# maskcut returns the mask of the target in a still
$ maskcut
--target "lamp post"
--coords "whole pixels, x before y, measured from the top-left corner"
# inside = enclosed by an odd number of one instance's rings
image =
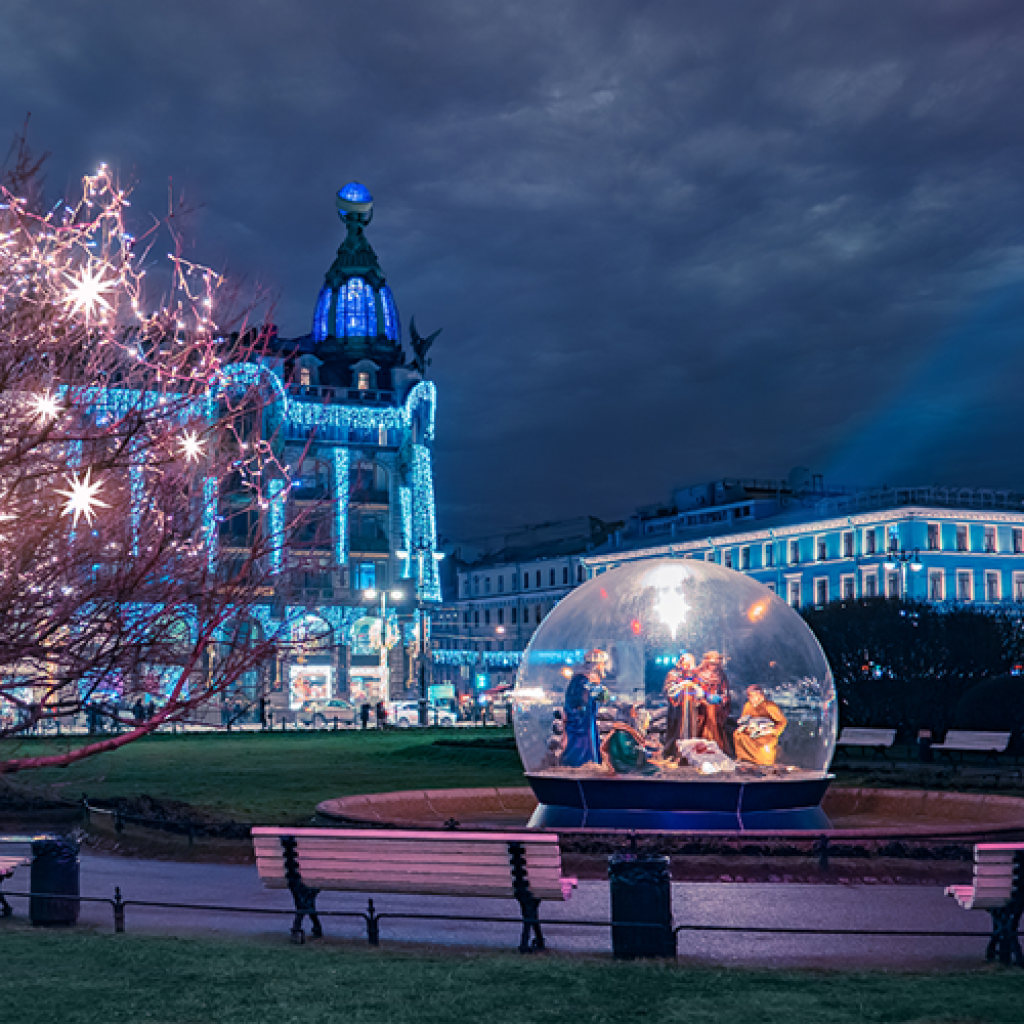
[[[897,546],[892,546],[886,554],[886,560],[884,564],[888,573],[900,569],[900,596],[904,599],[909,599],[907,580],[908,567],[913,573],[919,573],[923,568],[919,555],[919,549],[902,550]]]
[[[386,644],[387,634],[387,626],[386,613],[388,592],[384,589],[378,591],[372,587],[364,591],[364,597],[371,602],[379,601],[380,627],[379,660],[381,687],[382,693],[379,699],[390,700],[389,671],[387,661],[387,648]],[[405,595],[401,590],[393,590],[390,595],[394,601],[401,601]]]
[[[423,608],[423,597],[422,593],[425,573],[425,559],[431,555],[434,562],[439,562],[446,556],[440,552],[431,552],[427,546],[413,546],[411,554],[417,560],[417,577],[414,591],[419,630],[418,645],[419,662],[418,671],[420,695],[419,700],[419,713],[420,725],[425,727],[428,723],[427,709],[428,705],[427,662],[430,655],[429,633]],[[410,550],[399,550],[394,553],[401,559],[410,558]]]

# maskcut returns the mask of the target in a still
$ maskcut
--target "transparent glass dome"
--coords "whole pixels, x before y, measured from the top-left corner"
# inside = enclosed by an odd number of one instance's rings
[[[524,655],[515,689],[517,745],[526,771],[532,775],[576,778],[628,776],[690,781],[823,778],[835,745],[837,706],[831,671],[818,642],[799,615],[774,593],[748,577],[715,564],[692,560],[667,559],[631,562],[596,577],[569,594],[539,626]]]

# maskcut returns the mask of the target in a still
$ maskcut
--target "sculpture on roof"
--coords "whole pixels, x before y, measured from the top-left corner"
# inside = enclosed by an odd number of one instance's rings
[[[421,336],[416,328],[414,316],[410,320],[410,346],[414,354],[410,365],[425,377],[427,368],[432,361],[425,357],[443,328],[438,329],[427,337]]]

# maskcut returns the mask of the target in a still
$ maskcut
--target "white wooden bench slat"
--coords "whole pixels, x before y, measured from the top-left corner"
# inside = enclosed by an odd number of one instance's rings
[[[478,859],[482,861],[501,859],[508,864],[509,854],[507,844],[498,844],[488,847],[477,844],[465,847],[445,846],[429,843],[418,844],[402,842],[391,845],[379,842],[375,844],[355,843],[342,847],[335,843],[297,839],[296,848],[299,853],[329,853],[343,849],[347,857],[369,859],[383,854],[391,858],[429,859],[448,860],[458,858]],[[550,847],[532,847],[525,844],[523,851],[528,861],[555,862],[559,860],[559,851]],[[281,856],[282,847],[279,840],[269,842],[263,841],[253,846],[258,855]]]
[[[1005,750],[1009,743],[1012,733],[1008,732],[979,732],[951,730],[946,733],[942,743],[932,745],[932,750],[943,750],[1001,752]]]
[[[327,844],[315,844],[298,841],[295,848],[298,855],[329,856],[341,850],[348,859],[367,861],[382,857],[406,860],[433,861],[445,863],[461,860],[485,863],[496,862],[509,863],[510,855],[506,844],[497,844],[489,849],[479,846],[472,848],[452,847],[447,849],[428,846],[419,849],[410,844],[400,844],[392,850],[385,843],[375,846],[355,845],[351,848]],[[558,852],[547,849],[536,849],[526,848],[523,852],[527,862],[540,864],[561,862]],[[261,844],[255,851],[258,856],[282,856],[282,847],[279,843],[269,847]]]
[[[382,894],[453,895],[453,885],[441,880],[398,880],[391,878],[381,881],[361,877],[353,879],[340,879],[333,875],[323,878],[314,876],[303,876],[303,883],[309,887],[332,891]],[[515,898],[516,894],[510,880],[498,885],[489,886],[475,882],[458,885],[458,894],[507,899]],[[564,900],[565,894],[562,879],[553,884],[531,884],[530,891],[537,899]],[[285,878],[266,877],[261,879],[267,889],[286,889],[290,886]]]
[[[943,894],[953,897],[963,909],[997,911],[1007,907],[1020,897],[1024,863],[1024,844],[1015,843],[977,844],[974,850],[974,885],[955,885],[946,887]]]
[[[259,875],[268,888],[288,888],[283,839],[294,840],[293,854],[301,883],[309,888],[344,891],[481,895],[506,898],[515,896],[510,842],[521,846],[530,894],[539,899],[566,899],[568,880],[562,879],[560,851],[556,834],[488,833],[419,833],[406,831],[346,830],[259,827],[252,830]]]
[[[371,839],[379,842],[405,839],[416,842],[423,842],[426,834],[431,842],[480,842],[484,843],[509,842],[524,842],[530,844],[544,844],[558,846],[558,835],[553,833],[538,833],[525,836],[521,833],[475,832],[460,831],[428,833],[397,830],[345,830],[256,826],[251,831],[253,837],[262,836],[306,838],[320,837],[338,840],[341,836],[346,843],[359,839]]]
[[[885,729],[845,727],[837,740],[837,745],[870,746],[891,746],[895,739],[896,729]]]
[[[326,868],[346,869],[356,871],[372,870],[372,865],[377,862],[383,863],[396,870],[446,871],[453,870],[472,870],[479,873],[492,873],[508,875],[512,869],[509,859],[484,861],[459,858],[444,860],[437,858],[408,858],[392,859],[383,857],[371,858],[337,856],[304,852],[299,852],[297,859],[301,871],[312,865],[320,865]],[[526,860],[526,869],[530,875],[559,874],[561,869],[560,862],[554,861],[535,862]],[[257,858],[258,864],[265,864],[269,869],[271,865],[280,864],[283,872],[283,856],[274,857],[268,854],[260,853]]]
[[[437,869],[429,866],[418,870],[407,868],[398,870],[385,864],[379,865],[375,870],[364,866],[341,867],[320,862],[312,862],[298,865],[303,880],[309,877],[332,877],[342,880],[365,879],[379,884],[416,879],[430,880],[439,877]],[[509,868],[501,870],[452,870],[444,872],[443,877],[447,881],[457,885],[461,880],[476,879],[483,883],[509,887],[512,883]],[[546,884],[553,887],[559,885],[560,874],[551,871],[533,873],[529,875],[531,890],[534,886]],[[285,872],[260,866],[260,878],[287,878]]]

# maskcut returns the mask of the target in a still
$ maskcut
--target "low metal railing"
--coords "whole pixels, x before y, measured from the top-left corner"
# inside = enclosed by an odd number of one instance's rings
[[[990,938],[990,932],[910,929],[837,928],[704,924],[687,924],[674,925],[671,930],[675,936],[682,932],[715,932],[741,934],[815,935],[874,937],[955,938]],[[4,892],[7,897],[62,900],[66,902],[105,903],[112,908],[115,933],[126,933],[126,909],[130,907],[167,909],[214,913],[233,913],[295,916],[295,908],[275,908],[125,899],[117,886],[113,897],[75,896],[64,893]],[[506,924],[520,928],[524,922],[521,917],[429,913],[396,911],[377,912],[371,897],[366,911],[344,910],[316,910],[317,917],[358,918],[365,922],[369,944],[378,946],[380,939],[380,922],[387,920],[451,921],[486,924]],[[538,919],[543,928],[631,928],[664,930],[666,925],[648,922],[622,920]]]

